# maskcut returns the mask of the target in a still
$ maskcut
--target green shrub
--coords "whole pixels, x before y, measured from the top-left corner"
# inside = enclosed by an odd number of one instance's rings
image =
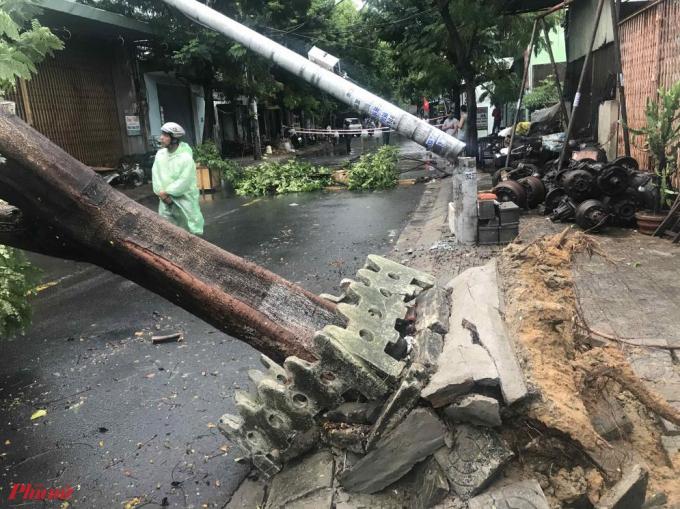
[[[394,188],[397,184],[399,175],[397,167],[398,157],[398,148],[390,146],[383,146],[375,153],[363,155],[356,163],[351,166],[349,173],[349,182],[348,186],[350,190],[373,190]]]
[[[680,80],[669,88],[660,87],[658,94],[654,99],[648,97],[645,111],[646,125],[639,129],[629,128],[631,133],[642,138],[637,140],[636,145],[649,153],[659,183],[660,201],[656,204],[655,211],[670,207],[678,193],[671,185],[671,178],[677,169],[677,156],[680,149]]]
[[[235,184],[239,180],[242,171],[239,164],[231,160],[226,160],[222,158],[220,153],[215,144],[209,141],[195,147],[194,152],[194,157],[197,163],[210,169],[219,171],[225,181]]]
[[[28,299],[36,293],[35,288],[39,280],[39,272],[32,267],[21,252],[0,244],[0,337],[6,337],[18,332],[23,332],[30,323],[31,315],[31,307]]]
[[[318,190],[332,183],[330,170],[324,167],[318,167],[306,162],[293,159],[285,162],[265,162],[255,166],[251,166],[244,169],[242,176],[235,186],[237,194],[242,195],[257,196],[298,192],[308,192]]]
[[[554,77],[554,75],[543,80],[535,87],[525,95],[523,103],[528,110],[533,111],[551,106],[559,101],[559,96]]]

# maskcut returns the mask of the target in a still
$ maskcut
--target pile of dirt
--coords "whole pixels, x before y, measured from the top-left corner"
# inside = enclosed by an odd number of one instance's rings
[[[536,396],[507,433],[517,450],[524,451],[523,460],[516,465],[517,474],[537,477],[554,507],[579,507],[582,502],[596,504],[606,487],[618,480],[624,468],[633,463],[643,463],[650,471],[649,493],[665,492],[669,507],[680,503],[679,472],[669,467],[660,443],[661,432],[656,414],[673,421],[679,417],[658,395],[649,392],[635,375],[620,350],[613,346],[593,347],[580,333],[578,308],[572,279],[572,260],[575,252],[604,256],[595,239],[582,233],[568,229],[560,234],[541,238],[527,245],[514,244],[507,247],[499,259],[499,269],[504,287],[506,322],[516,341],[528,377]],[[603,401],[605,392],[614,395],[632,425],[632,429],[606,441],[596,430],[592,422],[593,412]]]

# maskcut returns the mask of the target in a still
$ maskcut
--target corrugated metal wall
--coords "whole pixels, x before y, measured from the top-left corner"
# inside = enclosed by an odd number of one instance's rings
[[[41,64],[37,75],[31,80],[18,86],[12,99],[18,104],[18,114],[35,128],[80,161],[91,166],[115,166],[123,155],[122,135],[119,121],[112,75],[115,58],[110,46],[90,40],[78,40],[74,38],[66,43],[66,48]]]
[[[661,0],[622,22],[620,30],[623,74],[626,94],[629,123],[632,127],[637,128],[645,125],[645,107],[648,98],[655,98],[660,87],[670,87],[680,79],[680,6],[678,0]],[[637,137],[631,137],[633,142],[631,148],[632,156],[639,160],[641,168],[651,169],[649,156],[642,148],[644,140]],[[619,140],[619,153],[623,154],[623,141],[620,133]]]

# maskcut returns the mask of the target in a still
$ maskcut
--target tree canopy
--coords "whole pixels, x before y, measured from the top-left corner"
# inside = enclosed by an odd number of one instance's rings
[[[404,77],[401,82],[401,92],[413,101],[422,95],[434,96],[439,94],[450,95],[454,101],[460,90],[464,90],[468,111],[468,144],[474,153],[476,149],[476,90],[477,86],[485,86],[495,99],[506,99],[517,82],[511,71],[511,64],[514,59],[521,58],[529,42],[533,20],[527,15],[505,15],[501,0],[489,0],[482,2],[473,2],[465,0],[436,0],[432,3],[424,4],[415,0],[375,0],[371,3],[370,16],[379,36],[393,46],[396,58],[396,64]]]
[[[161,36],[154,46],[153,56],[163,67],[204,86],[206,97],[210,98],[213,90],[222,91],[226,96],[243,95],[249,97],[257,97],[259,101],[281,101],[288,109],[300,109],[321,115],[338,107],[335,101],[303,81],[276,68],[269,62],[223,36],[195,24],[169,8],[160,0],[79,0],[84,3],[139,19],[153,24]],[[387,43],[377,43],[359,28],[362,17],[350,0],[246,0],[238,1],[216,0],[209,3],[211,7],[283,45],[305,55],[314,44],[341,58],[350,77],[356,81],[388,96],[394,96],[392,83],[385,79],[384,71],[390,68],[392,61]],[[206,131],[212,128],[206,124]]]

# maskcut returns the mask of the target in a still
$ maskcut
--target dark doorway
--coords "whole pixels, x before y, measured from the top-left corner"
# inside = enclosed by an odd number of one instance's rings
[[[170,122],[175,122],[181,125],[186,131],[186,140],[190,145],[195,145],[196,141],[194,135],[195,131],[194,126],[190,92],[188,87],[180,85],[162,84],[158,82],[157,89],[158,99],[161,112],[161,123]]]

